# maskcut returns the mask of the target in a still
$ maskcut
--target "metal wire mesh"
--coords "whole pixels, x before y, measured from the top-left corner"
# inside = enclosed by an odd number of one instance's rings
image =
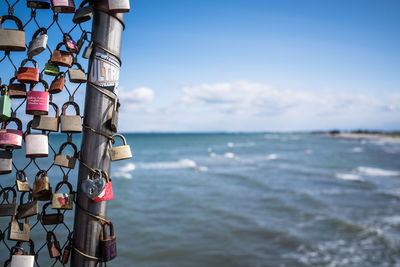
[[[64,33],[68,33],[75,40],[80,40],[84,42],[89,42],[84,33],[90,35],[91,21],[80,24],[71,23],[73,14],[58,14],[49,9],[31,9],[27,7],[27,2],[19,0],[15,1],[0,0],[0,16],[8,14],[17,16],[22,21],[27,44],[34,32],[40,28],[45,28],[49,37],[46,50],[33,58],[38,62],[42,77],[49,85],[54,78],[44,74],[44,67],[51,57],[57,43],[62,42]],[[6,175],[0,176],[0,190],[7,186],[16,189],[16,174],[22,171],[26,173],[31,185],[37,172],[41,170],[46,170],[50,183],[54,191],[56,184],[62,181],[69,181],[76,190],[77,170],[68,169],[55,165],[53,160],[61,144],[68,141],[76,144],[79,150],[81,135],[77,134],[63,134],[46,132],[49,142],[49,154],[47,158],[25,159],[24,148],[13,151],[13,173]],[[61,212],[64,216],[63,222],[55,225],[44,225],[42,221],[42,208],[47,202],[39,201],[39,215],[30,217],[31,238],[34,242],[35,263],[39,266],[63,266],[59,258],[50,258],[47,246],[46,236],[49,231],[54,232],[62,250],[67,246],[73,235],[71,231],[72,227],[74,210],[62,210]],[[21,61],[27,57],[26,52],[1,51],[0,58],[0,77],[3,84],[8,84],[9,79],[15,76]],[[49,99],[60,107],[63,103],[75,100],[78,104],[83,105],[85,84],[74,84],[66,81],[62,92],[56,95],[51,95]],[[10,217],[0,217],[0,265],[4,264],[10,257],[11,248],[19,242],[8,240],[7,235],[10,230]],[[27,123],[31,120],[33,116],[26,115],[24,110],[26,99],[12,99],[12,113],[23,122],[25,132]],[[0,205],[11,203],[11,190],[0,196]],[[83,67],[87,65],[87,61],[76,54],[75,59]],[[12,28],[12,22],[3,23],[2,28]],[[29,252],[29,243],[18,243]],[[58,212],[48,207],[47,213]],[[77,7],[83,1],[75,1]],[[19,201],[21,192],[18,192],[17,200]],[[67,148],[66,153],[71,153]]]

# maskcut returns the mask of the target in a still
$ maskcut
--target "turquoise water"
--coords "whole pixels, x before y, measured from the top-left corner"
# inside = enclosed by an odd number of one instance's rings
[[[400,266],[399,240],[400,216],[400,144],[376,141],[336,139],[331,137],[306,134],[272,134],[131,134],[126,136],[134,152],[134,159],[112,163],[112,174],[115,199],[108,203],[108,217],[114,221],[118,244],[118,257],[108,266]],[[4,176],[3,181],[11,181],[13,177]],[[40,253],[47,257],[45,246]],[[60,237],[65,230],[59,229]],[[5,247],[0,245],[0,253]],[[43,164],[51,162],[44,159]]]

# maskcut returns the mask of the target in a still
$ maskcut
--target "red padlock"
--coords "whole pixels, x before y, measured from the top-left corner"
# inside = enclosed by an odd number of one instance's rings
[[[22,146],[22,138],[23,134],[22,129],[22,122],[18,119],[12,117],[2,123],[2,126],[0,130],[0,148],[7,149],[20,149]],[[6,129],[6,126],[13,121],[17,124],[17,129]]]
[[[46,81],[40,79],[39,83],[42,83],[45,89],[45,91],[33,91],[33,88],[36,86],[31,84],[30,89],[27,93],[26,110],[26,114],[35,115],[48,115],[49,107],[49,98],[48,85]]]
[[[111,200],[114,198],[112,186],[111,181],[108,175],[105,171],[102,171],[103,178],[104,176],[106,180],[106,182],[105,186],[103,190],[97,197],[92,200],[95,202],[99,202],[104,201]]]
[[[74,13],[75,11],[75,5],[73,0],[52,0],[53,7],[52,8],[55,13]]]
[[[38,63],[34,60],[29,58],[22,61],[17,73],[17,80],[22,83],[37,84],[35,83],[39,82],[39,72]],[[32,62],[35,66],[34,68],[32,67],[24,67],[24,66],[28,61]]]

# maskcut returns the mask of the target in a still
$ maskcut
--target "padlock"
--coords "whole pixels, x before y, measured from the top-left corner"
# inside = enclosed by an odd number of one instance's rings
[[[73,240],[72,238],[72,234],[71,232],[68,236],[68,242],[64,249],[64,251],[61,259],[61,263],[65,265],[66,264],[68,263],[69,258],[71,251],[73,247],[72,244]]]
[[[33,198],[40,201],[46,201],[51,199],[52,191],[52,190],[50,186],[47,174],[47,171],[43,170],[40,170],[36,175],[32,190]],[[39,180],[39,175],[41,176]]]
[[[29,217],[26,217],[24,223],[20,223],[16,220],[15,216],[12,216],[12,219],[10,223],[9,222],[8,240],[29,242],[30,236],[30,232]]]
[[[2,126],[0,130],[0,148],[7,149],[20,149],[22,146],[22,139],[23,135],[22,130],[22,123],[19,119],[11,117],[6,121],[2,123]],[[15,122],[17,126],[17,129],[6,129],[6,126],[11,122]]]
[[[80,115],[80,110],[78,104],[72,101],[70,101],[65,103],[62,107],[61,120],[60,118],[61,124],[61,132],[64,133],[78,133],[82,132],[82,119]],[[66,110],[70,104],[71,105],[73,106],[76,112],[76,115],[66,115]]]
[[[77,43],[77,47],[80,52],[81,50],[81,49],[85,41],[86,39],[87,41],[87,32],[85,31],[83,31],[80,38]],[[78,53],[79,55],[79,52]]]
[[[61,181],[63,182],[58,183],[56,187],[55,191],[52,197],[52,208],[55,209],[59,209],[72,210],[73,207],[74,195],[73,191],[72,186],[69,182],[65,181]],[[69,189],[69,193],[58,193],[59,189],[65,184],[67,185]]]
[[[33,267],[34,265],[35,257],[34,244],[32,240],[30,238],[29,242],[30,250],[29,255],[26,255],[26,253],[24,249],[21,254],[21,252],[13,254],[12,252],[11,265],[11,267]],[[16,243],[16,247],[20,247],[21,249],[22,242],[20,241]],[[13,249],[15,253],[15,251],[14,246],[11,250],[13,253]]]
[[[32,121],[30,121],[27,125],[27,129],[25,137],[25,144],[26,158],[30,158],[47,157],[48,155],[48,135],[45,134],[45,131],[42,130],[42,134],[31,134],[31,129]]]
[[[106,182],[107,181],[103,178],[102,171],[100,170],[91,170],[88,174],[88,175],[86,179],[82,181],[81,186],[82,191],[86,194],[88,198],[93,199],[97,197],[103,190],[105,186]]]
[[[55,65],[50,61],[45,64],[45,69],[44,73],[47,75],[52,76],[57,76],[59,72],[59,67],[56,65]]]
[[[75,54],[79,53],[79,50],[76,43],[75,42],[72,38],[68,33],[64,33],[63,37],[63,41],[67,50],[72,53],[76,53]]]
[[[26,47],[25,40],[25,33],[23,30],[23,25],[21,21],[16,17],[12,15],[3,15],[0,19],[0,50],[3,51],[25,51]],[[6,29],[2,29],[1,25],[7,20],[13,20],[16,24],[18,28],[18,30]]]
[[[41,53],[46,49],[47,45],[48,37],[46,28],[39,28],[34,34],[32,38],[32,41],[29,43],[28,50],[27,54],[29,58],[31,58]],[[40,33],[40,37],[39,35]]]
[[[54,161],[54,165],[61,166],[59,167],[64,167],[72,169],[74,169],[76,161],[78,157],[78,150],[75,144],[71,142],[66,142],[61,145],[59,151],[57,155],[55,155]],[[62,151],[69,145],[73,148],[74,152],[74,154],[75,155],[71,156],[63,154],[62,155]]]
[[[132,158],[130,147],[126,142],[126,140],[122,135],[118,134],[114,134],[112,137],[112,144],[116,143],[115,142],[114,138],[117,137],[121,138],[123,142],[123,144],[122,146],[112,147],[109,149],[110,157],[111,161],[117,161]]]
[[[130,5],[129,0],[108,0],[108,9],[110,13],[126,13],[130,11]]]
[[[33,199],[33,196],[32,192],[23,192],[20,197],[20,204],[18,207],[18,211],[16,217],[18,219],[20,219],[36,215],[40,212],[39,211],[38,200]],[[28,202],[24,203],[24,199],[23,201],[24,195],[27,193],[29,193],[28,198]]]
[[[45,91],[35,91],[33,90],[35,86],[35,85],[30,84],[30,89],[27,93],[26,108],[26,114],[35,115],[48,115],[49,107],[49,98],[48,85],[46,81],[40,79],[39,83],[41,83],[44,87]]]
[[[110,122],[110,128],[113,132],[117,132],[118,124],[118,119],[120,103],[117,98],[115,98],[113,111],[112,112],[112,116]]]
[[[83,58],[89,59],[92,53],[93,49],[93,41],[90,41],[88,46],[85,49],[82,55]]]
[[[47,202],[49,203],[44,204],[42,209],[41,220],[42,224],[45,225],[52,225],[59,224],[63,223],[64,219],[64,217],[60,210],[58,208],[57,213],[49,214],[46,213],[46,209],[51,203],[52,202]]]
[[[76,24],[78,24],[91,20],[93,15],[93,7],[89,2],[89,0],[84,0],[80,5],[78,9],[77,9],[73,18],[73,22]],[[89,5],[85,7],[84,5],[89,3]]]
[[[18,170],[16,173],[16,181],[17,191],[22,192],[29,192],[30,190],[30,185],[28,180],[27,177],[26,173],[22,170]]]
[[[18,81],[22,83],[35,84],[40,81],[39,80],[40,76],[39,72],[38,63],[34,60],[30,58],[26,59],[22,61],[17,73],[17,77]],[[31,62],[33,63],[35,67],[24,67],[27,62]]]
[[[0,90],[1,90],[0,103],[0,120],[3,121],[4,121],[11,117],[11,100],[9,96],[9,93],[8,86],[4,85],[1,85]]]
[[[9,95],[10,98],[26,98],[26,85],[23,83],[14,83],[15,80],[17,80],[17,77],[14,77],[10,79],[8,87]]]
[[[103,190],[100,193],[100,194],[93,199],[94,202],[98,202],[111,200],[114,198],[112,186],[111,181],[108,175],[105,171],[102,171],[102,174],[106,181],[106,183]]]
[[[49,101],[49,105],[51,105],[55,111],[55,117],[45,116],[34,116],[32,123],[32,128],[37,130],[41,130],[54,132],[58,132],[59,126],[59,110],[58,106],[54,103]]]
[[[50,257],[51,258],[59,258],[61,255],[61,248],[59,243],[56,238],[55,234],[51,231],[47,232],[47,245]],[[52,240],[53,238],[53,242]]]
[[[0,175],[4,174],[8,174],[12,172],[12,151],[8,150],[4,150],[6,151],[0,151]]]
[[[68,73],[70,82],[73,83],[85,83],[87,82],[87,78],[85,73],[82,67],[79,63],[75,63],[72,65],[76,65],[78,67],[77,69],[71,68],[69,68]]]
[[[102,256],[102,261],[107,262],[113,259],[117,256],[116,239],[116,237],[114,233],[114,229],[113,225],[111,221],[107,221],[109,222],[103,224],[103,236],[101,240],[100,241],[101,252]],[[110,236],[107,235],[107,226],[111,227],[110,228]]]
[[[1,217],[8,216],[14,216],[17,214],[17,210],[18,206],[16,200],[16,192],[14,188],[12,187],[2,187],[4,188],[0,191],[0,195],[1,197],[3,194],[3,199],[5,199],[1,202],[4,202],[4,200],[7,200],[6,202],[8,203],[5,204],[0,204],[0,215]],[[9,203],[7,198],[8,198],[8,193],[10,190],[13,194],[13,196],[12,203]]]
[[[64,43],[59,43],[53,53],[51,57],[51,63],[58,66],[69,67],[71,67],[73,62],[73,57],[72,53],[66,51],[60,50],[59,50]]]
[[[55,94],[59,93],[63,90],[65,83],[65,72],[59,72],[58,74],[52,82],[50,87],[49,92],[51,94]]]
[[[27,7],[31,8],[42,9],[50,9],[50,0],[27,0]]]
[[[74,13],[75,11],[75,5],[73,0],[52,0],[53,7],[52,8],[55,13]]]

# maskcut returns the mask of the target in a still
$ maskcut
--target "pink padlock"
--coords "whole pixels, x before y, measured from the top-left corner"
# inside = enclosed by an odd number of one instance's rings
[[[75,5],[73,0],[52,0],[52,4],[53,6],[52,8],[55,13],[74,13],[75,11]]]
[[[49,98],[48,85],[46,81],[40,79],[39,83],[42,83],[45,89],[45,91],[33,91],[33,88],[36,86],[31,84],[30,89],[27,93],[26,110],[26,114],[35,115],[48,115],[49,107]]]
[[[18,119],[12,117],[2,123],[2,126],[0,130],[0,148],[7,149],[20,149],[22,146],[22,138],[23,134],[22,129],[22,122]],[[16,123],[17,127],[17,129],[6,129],[7,124],[12,121]]]

